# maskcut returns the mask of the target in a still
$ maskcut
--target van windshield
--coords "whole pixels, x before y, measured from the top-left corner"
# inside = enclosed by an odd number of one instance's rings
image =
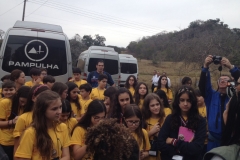
[[[118,62],[117,60],[109,59],[104,59],[104,71],[108,72],[110,75],[119,74],[118,67]],[[88,72],[96,71],[96,64],[99,59],[100,58],[90,58],[88,68]]]
[[[121,73],[128,74],[136,74],[137,72],[137,64],[131,63],[120,63],[121,67]]]
[[[56,76],[63,75],[67,73],[67,67],[66,52],[65,41],[52,39],[32,37],[10,35],[7,42],[3,57],[2,70],[7,71],[5,72],[10,72],[15,69],[19,69],[23,71],[28,77],[30,69],[35,67],[40,68],[46,68],[49,75]]]

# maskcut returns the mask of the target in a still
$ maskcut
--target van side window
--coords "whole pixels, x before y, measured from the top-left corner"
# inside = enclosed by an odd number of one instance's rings
[[[67,63],[66,50],[65,41],[45,38],[41,38],[33,37],[22,36],[10,35],[7,42],[3,57],[2,70],[7,71],[5,72],[10,72],[15,69],[19,69],[23,71],[25,75],[29,76],[29,70],[34,67],[41,68],[45,68],[48,70],[48,74],[54,76],[58,76],[63,75],[67,73]]]
[[[121,73],[130,74],[136,74],[137,72],[137,64],[131,63],[120,63],[121,67]]]
[[[118,66],[118,62],[117,60],[109,59],[104,59],[104,71],[108,72],[110,75],[119,74]],[[90,58],[88,68],[88,72],[96,71],[96,64],[98,60],[98,58]]]

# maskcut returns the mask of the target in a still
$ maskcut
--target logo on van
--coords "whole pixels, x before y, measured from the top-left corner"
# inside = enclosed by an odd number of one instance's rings
[[[45,59],[48,55],[48,48],[47,46],[43,41],[39,40],[32,40],[28,42],[25,47],[25,54],[30,60],[35,61],[41,61]]]

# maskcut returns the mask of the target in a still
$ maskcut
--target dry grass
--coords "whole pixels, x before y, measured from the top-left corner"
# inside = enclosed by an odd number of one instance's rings
[[[197,86],[199,79],[201,71],[201,66],[197,64],[194,63],[186,64],[183,62],[161,62],[163,63],[154,66],[151,60],[147,60],[141,59],[142,60],[138,60],[139,74],[139,81],[147,83],[150,88],[151,84],[151,79],[153,75],[153,71],[156,70],[160,72],[160,75],[162,72],[166,72],[168,77],[171,79],[171,82],[173,90],[179,86],[181,82],[181,80],[184,76],[188,76],[192,78],[193,82],[193,87],[197,88]],[[220,73],[217,69],[218,66],[214,65],[211,65],[210,69],[212,78],[212,84],[215,89],[217,87],[215,82],[219,77]],[[224,68],[223,69],[222,74],[226,74],[229,75],[229,73],[228,69]]]

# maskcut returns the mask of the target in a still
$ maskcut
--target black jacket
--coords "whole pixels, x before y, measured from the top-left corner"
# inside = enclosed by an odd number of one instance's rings
[[[198,129],[195,131],[195,135],[193,140],[191,141],[193,142],[187,142],[179,140],[177,141],[176,146],[166,144],[166,140],[168,137],[178,139],[178,130],[172,130],[171,125],[171,123],[172,115],[169,115],[166,119],[159,133],[158,138],[158,146],[159,150],[161,153],[161,159],[164,160],[172,160],[173,155],[180,155],[184,157],[184,159],[182,160],[201,160],[201,153],[204,146],[204,142],[206,137],[206,120],[202,117],[200,115],[200,120],[198,125]],[[181,121],[179,116],[179,122],[178,120],[179,128],[181,125]]]

